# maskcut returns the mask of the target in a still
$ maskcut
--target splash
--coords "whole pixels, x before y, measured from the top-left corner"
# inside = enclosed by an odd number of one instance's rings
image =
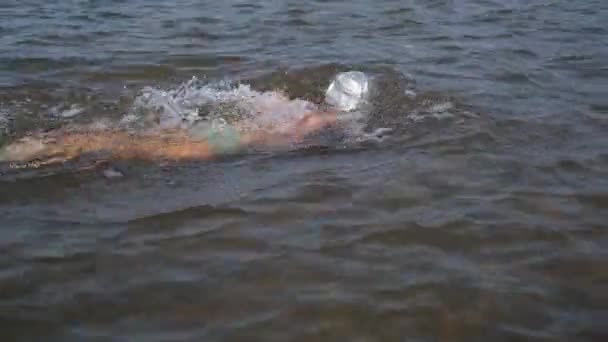
[[[162,131],[166,129],[180,128],[188,131],[195,137],[209,136],[209,132],[221,132],[227,130],[236,122],[240,131],[260,131],[288,135],[295,130],[297,124],[306,114],[322,111],[322,106],[303,98],[298,98],[280,91],[268,89],[261,91],[254,89],[250,84],[227,82],[206,83],[194,77],[172,89],[161,89],[150,87],[144,87],[134,101],[132,109],[120,122],[123,127],[144,128]],[[339,119],[331,128],[310,137],[305,144],[323,144],[345,146],[351,146],[366,142],[381,143],[391,138],[395,132],[391,125],[370,126],[369,121],[376,108],[369,103],[356,110],[340,114]],[[382,95],[381,91],[377,88],[377,94]],[[299,143],[294,143],[295,149]]]
[[[1,107],[0,108],[0,141],[1,141],[3,136],[5,136],[8,132],[8,124],[9,120],[8,119],[8,111],[7,111]]]
[[[222,154],[227,141],[238,141],[240,135],[260,142],[265,146],[277,145],[298,148],[302,138],[298,133],[300,125],[308,114],[322,111],[318,105],[304,99],[291,99],[280,91],[257,91],[247,84],[204,84],[194,78],[173,89],[165,90],[147,87],[135,98],[132,108],[117,124],[99,118],[88,125],[70,125],[59,130],[31,138],[27,137],[21,139],[3,149],[2,160],[29,160],[33,158],[46,158],[50,153],[60,154],[66,158],[72,158],[81,153],[92,153],[108,151],[114,156],[147,156],[152,159],[161,156],[178,158],[209,158],[208,146],[200,143],[203,139],[211,143]],[[350,132],[360,132],[364,126],[359,123],[364,116],[360,111],[342,115],[336,126],[351,127]],[[140,136],[133,139],[126,135],[125,128]],[[165,138],[172,142],[167,146],[162,145]],[[236,150],[231,143],[226,152]],[[254,134],[240,134],[248,131]],[[152,148],[158,144],[158,151]]]
[[[135,99],[132,112],[122,118],[122,124],[129,126],[146,125],[146,123],[155,122],[161,130],[174,128],[191,129],[205,125],[209,125],[220,128],[237,121],[242,130],[262,130],[280,133],[288,132],[301,119],[308,113],[320,110],[318,106],[311,102],[303,99],[290,99],[283,93],[276,91],[259,92],[253,89],[247,84],[232,85],[228,83],[205,84],[194,78],[174,89],[168,90],[162,90],[149,87],[144,88],[139,96]]]
[[[273,73],[270,78],[262,77],[242,82],[205,82],[195,77],[174,87],[163,89],[149,86],[142,88],[132,100],[130,107],[104,115],[95,115],[88,124],[83,123],[83,106],[65,104],[49,108],[54,113],[50,117],[61,124],[46,131],[39,123],[42,115],[29,115],[36,120],[38,132],[28,133],[24,137],[2,146],[2,132],[13,126],[13,114],[22,102],[10,103],[10,111],[3,111],[0,103],[0,161],[54,158],[58,160],[70,158],[86,152],[94,158],[119,155],[122,159],[136,155],[153,159],[163,157],[206,159],[210,156],[208,144],[213,146],[213,155],[249,150],[242,147],[251,147],[255,150],[298,150],[312,145],[340,149],[372,144],[392,144],[411,138],[412,134],[422,135],[433,132],[439,122],[449,123],[451,118],[461,118],[461,105],[441,93],[420,91],[415,87],[412,79],[393,71],[370,72],[369,96],[356,110],[339,113],[336,120],[330,115],[330,124],[317,126],[308,118],[321,118],[324,111],[333,108],[323,96],[330,80],[339,72],[316,72],[305,69],[298,73]],[[11,132],[11,139],[22,135]],[[317,112],[320,116],[305,116]],[[114,146],[122,144],[119,152]],[[66,147],[61,143],[70,140]],[[122,115],[118,120],[114,114]],[[50,110],[47,105],[43,112]]]
[[[0,103],[0,160],[1,162],[4,146],[9,141],[11,121],[9,114],[10,112]]]
[[[453,103],[449,101],[441,101],[435,102],[427,101],[423,101],[420,106],[411,111],[408,116],[409,119],[415,122],[419,122],[432,118],[439,120],[452,118],[456,114],[452,113],[455,108]]]

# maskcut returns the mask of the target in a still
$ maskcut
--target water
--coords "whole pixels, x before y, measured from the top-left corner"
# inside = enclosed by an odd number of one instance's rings
[[[230,101],[243,104],[241,95],[248,93],[274,109],[273,120],[319,102],[325,86],[337,71],[355,69],[378,75],[377,93],[362,125],[353,120],[348,130],[313,135],[305,143],[282,150],[254,150],[209,161],[175,163],[112,161],[95,164],[83,159],[57,165],[17,168],[0,163],[0,337],[5,341],[156,340],[160,341],[241,340],[439,341],[478,340],[598,341],[607,339],[608,223],[608,104],[605,94],[608,87],[608,7],[604,1],[232,1],[3,1],[0,8],[0,144],[12,141],[34,130],[76,126],[147,125],[145,115],[171,94],[178,118],[197,120],[196,111],[202,106],[222,117],[228,112],[216,99],[231,93]],[[295,102],[282,101],[272,90],[284,90]],[[388,129],[386,136],[372,138],[382,128]]]

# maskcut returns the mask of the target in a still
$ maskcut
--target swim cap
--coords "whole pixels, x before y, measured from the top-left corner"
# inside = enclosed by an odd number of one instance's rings
[[[350,111],[356,109],[367,94],[368,90],[368,77],[363,72],[355,71],[350,71],[338,74],[329,86],[326,92],[326,102],[340,110],[345,111]]]

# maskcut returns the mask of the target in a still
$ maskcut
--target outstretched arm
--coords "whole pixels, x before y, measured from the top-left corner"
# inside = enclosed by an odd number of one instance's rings
[[[27,137],[5,147],[0,159],[8,161],[24,162],[39,158],[51,158],[59,160],[69,160],[79,156],[91,153],[105,153],[116,159],[208,159],[213,154],[206,142],[189,139],[183,132],[168,132],[161,135],[133,134],[122,131],[96,131],[94,132],[54,132],[52,137],[39,138]]]
[[[0,157],[0,161],[27,161],[39,158],[47,158],[56,157],[59,161],[72,159],[85,154],[103,152],[116,159],[179,160],[206,160],[235,148],[254,145],[280,146],[303,139],[306,135],[330,125],[336,121],[336,113],[309,113],[295,125],[294,130],[286,134],[280,134],[264,131],[238,133],[227,136],[220,135],[198,140],[189,135],[184,131],[166,131],[160,134],[136,134],[123,131],[69,132],[56,132],[50,140],[43,144],[42,139],[27,138],[7,146]]]

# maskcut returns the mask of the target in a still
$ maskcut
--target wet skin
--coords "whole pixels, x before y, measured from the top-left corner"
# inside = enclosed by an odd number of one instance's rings
[[[57,161],[66,161],[87,154],[103,152],[113,159],[174,160],[205,160],[210,159],[224,152],[222,148],[206,139],[197,139],[184,129],[173,129],[160,132],[132,132],[117,130],[74,132],[59,130],[47,133],[43,136],[30,136],[15,142],[5,148],[0,160],[24,162],[40,158],[52,158]],[[313,112],[305,114],[289,131],[278,133],[264,130],[252,131],[239,131],[238,135],[233,137],[235,145],[239,147],[254,146],[280,146],[299,141],[307,135],[331,125],[336,122],[337,116],[336,112]],[[237,123],[235,129],[240,130]]]

